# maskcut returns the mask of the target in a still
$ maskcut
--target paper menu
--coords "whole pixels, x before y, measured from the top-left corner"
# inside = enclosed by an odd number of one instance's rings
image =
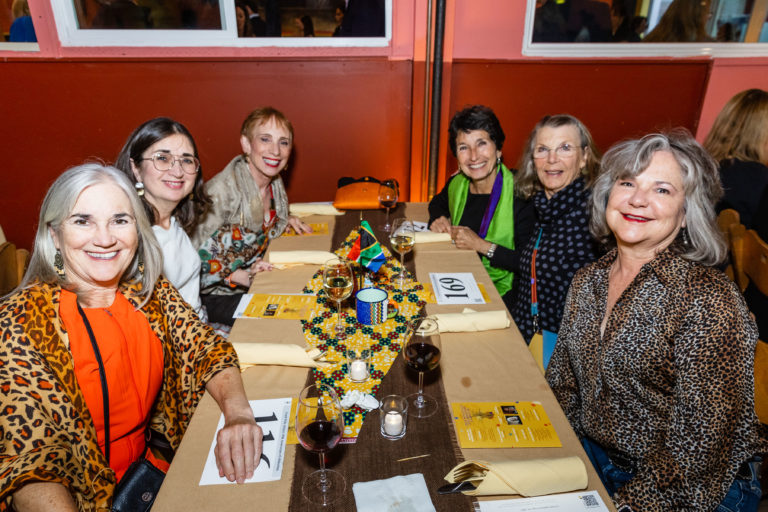
[[[476,509],[479,512],[556,512],[560,511],[567,512],[605,512],[609,511],[596,490],[579,492],[515,499],[510,499],[478,502]]]
[[[281,319],[308,320],[316,306],[316,296],[305,294],[244,294],[233,316],[237,318],[245,317],[250,318],[266,318]]]
[[[250,404],[257,422],[263,431],[263,453],[262,458],[252,477],[244,482],[249,483],[279,480],[282,475],[285,453],[285,448],[291,408],[291,398],[283,398],[279,399],[253,400]],[[222,413],[203,469],[199,485],[229,484],[234,482],[229,482],[225,477],[219,477],[214,451],[218,433],[224,425],[224,417]]]
[[[562,444],[544,409],[539,402],[512,401],[508,402],[499,402],[451,403],[452,416],[461,448],[501,448],[524,447],[561,447]]]
[[[300,235],[291,229],[286,229],[281,236],[285,237],[298,236],[329,235],[329,227],[328,223],[310,223],[308,224],[311,228],[312,232],[308,233],[304,233]]]

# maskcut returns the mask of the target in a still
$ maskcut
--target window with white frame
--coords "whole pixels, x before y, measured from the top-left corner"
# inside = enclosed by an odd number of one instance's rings
[[[768,13],[768,0],[589,0],[585,1],[565,0],[528,0],[523,54],[534,56],[561,56],[584,57],[617,56],[688,56],[701,55],[726,56],[768,56],[768,27],[765,20]]]
[[[57,0],[51,3],[62,46],[215,46],[248,47],[272,46],[297,47],[387,47],[391,39],[392,0],[332,0]]]

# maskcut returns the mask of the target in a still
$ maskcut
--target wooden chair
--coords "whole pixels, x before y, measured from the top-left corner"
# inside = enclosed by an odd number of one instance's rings
[[[0,296],[7,294],[17,286],[21,281],[30,259],[30,253],[25,249],[17,249],[14,243],[9,242],[5,242],[0,245]]]
[[[743,230],[743,225],[731,228],[734,256],[734,267],[738,283],[740,276],[744,280],[742,290],[751,281],[762,294],[768,295],[768,244],[759,237],[755,230]],[[768,424],[768,343],[759,340],[756,349],[754,365],[755,391],[755,407],[757,415],[762,423]]]
[[[718,225],[726,241],[729,251],[729,255],[732,254],[732,240],[731,231],[734,226],[740,225],[740,214],[734,209],[725,209],[718,215],[717,220]],[[724,271],[728,277],[735,281],[736,281],[734,267],[731,261]]]

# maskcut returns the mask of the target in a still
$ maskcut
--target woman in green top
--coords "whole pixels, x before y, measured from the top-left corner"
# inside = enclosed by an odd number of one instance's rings
[[[514,175],[502,162],[502,148],[505,136],[497,117],[490,108],[480,105],[475,105],[459,111],[453,118],[449,127],[449,145],[459,164],[459,169],[449,180],[441,192],[432,199],[429,205],[430,231],[450,233],[457,248],[476,251],[508,308],[512,297],[513,273],[504,269],[516,267],[517,252],[514,247],[520,246],[530,237],[535,223],[535,211],[530,201],[515,196]]]

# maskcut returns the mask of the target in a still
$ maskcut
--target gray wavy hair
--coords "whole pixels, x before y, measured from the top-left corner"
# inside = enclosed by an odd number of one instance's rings
[[[614,185],[618,180],[636,177],[647,169],[654,154],[660,151],[666,151],[672,154],[681,169],[685,198],[684,203],[686,227],[690,244],[683,243],[683,229],[680,229],[669,248],[685,259],[713,266],[724,260],[727,252],[726,243],[716,223],[715,205],[724,193],[720,182],[717,163],[687,131],[680,129],[665,133],[649,134],[639,139],[620,142],[606,152],[602,160],[602,171],[594,185],[591,200],[591,210],[590,231],[597,240],[610,247],[616,244],[615,238],[606,221],[606,209],[609,197]]]
[[[131,204],[136,222],[138,245],[135,255],[121,278],[120,283],[140,283],[142,287],[140,294],[143,298],[142,306],[150,298],[155,284],[162,271],[162,253],[141,202],[128,178],[120,171],[112,167],[94,163],[87,163],[67,170],[56,179],[49,189],[42,203],[33,250],[28,269],[18,289],[27,288],[37,283],[46,283],[57,284],[64,288],[68,288],[69,284],[58,276],[53,263],[57,251],[51,233],[51,229],[59,235],[62,222],[70,215],[81,193],[87,188],[96,184],[109,183],[118,186],[127,196]],[[139,272],[139,259],[144,261],[144,272]]]

